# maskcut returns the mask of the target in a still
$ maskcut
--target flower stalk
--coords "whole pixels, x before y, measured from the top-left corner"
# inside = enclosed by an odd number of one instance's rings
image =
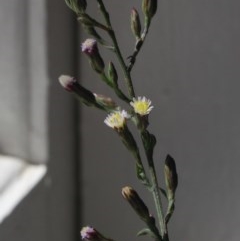
[[[156,13],[158,0],[142,0],[142,12],[144,20],[144,28],[142,31],[141,17],[135,8],[132,8],[130,22],[130,27],[135,38],[135,47],[133,52],[129,58],[129,62],[127,65],[124,59],[114,30],[111,23],[110,16],[102,0],[97,0],[97,4],[104,19],[105,23],[102,23],[90,16],[87,12],[87,0],[65,0],[66,4],[76,13],[79,21],[88,34],[94,37],[86,40],[82,45],[82,51],[88,58],[91,66],[101,80],[112,89],[120,100],[124,101],[128,109],[124,110],[112,99],[105,95],[93,93],[79,84],[74,77],[66,76],[60,76],[59,80],[64,89],[76,95],[80,101],[89,106],[93,106],[106,112],[107,116],[104,123],[116,132],[124,145],[135,159],[137,177],[146,187],[152,194],[156,210],[158,221],[156,226],[155,218],[151,215],[147,206],[133,188],[127,186],[122,189],[122,194],[125,200],[129,203],[141,220],[144,221],[147,227],[140,231],[137,235],[149,235],[157,241],[169,241],[167,224],[172,216],[175,206],[175,194],[178,182],[178,178],[174,159],[169,154],[165,160],[164,173],[165,177],[166,191],[160,187],[156,170],[153,158],[153,154],[156,143],[156,137],[147,130],[149,123],[149,115],[153,108],[151,100],[145,97],[136,97],[131,75],[131,71],[136,61],[137,56],[143,45],[148,34],[152,19]],[[119,87],[119,78],[118,71],[112,61],[105,61],[109,63],[107,68],[98,48],[98,43],[107,49],[112,50],[116,57],[122,71],[128,94],[125,94]],[[105,238],[102,234],[92,227],[88,226],[81,230],[82,239],[93,241],[112,241],[112,239]],[[146,159],[144,163],[136,140],[131,130],[128,126],[129,121],[133,122],[140,134],[143,148],[145,152]],[[105,32],[110,38],[110,45],[96,30],[97,28]],[[166,198],[168,203],[167,210],[164,210],[162,199],[162,193]]]
[[[129,71],[128,70],[126,65],[119,47],[117,39],[114,31],[111,24],[109,13],[108,13],[102,0],[97,0],[100,10],[102,13],[106,22],[108,29],[107,31],[109,35],[112,40],[114,48],[114,52],[115,52],[121,66],[124,74],[125,80],[127,86],[129,97],[131,98],[135,97],[134,87],[133,86],[131,76]]]
[[[156,209],[159,222],[159,226],[161,231],[161,236],[162,238],[166,235],[167,231],[164,219],[163,207],[160,192],[160,186],[159,188],[156,172],[154,163],[153,158],[153,150],[156,143],[156,139],[154,135],[151,134],[146,130],[142,131],[141,132],[141,136],[147,159],[151,181],[151,190],[153,197]]]

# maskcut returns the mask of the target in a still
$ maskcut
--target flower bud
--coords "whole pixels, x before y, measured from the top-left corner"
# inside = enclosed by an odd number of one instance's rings
[[[65,0],[65,2],[70,9],[71,9],[77,14],[85,12],[87,5],[87,4],[86,0]]]
[[[105,108],[103,109],[112,110],[116,109],[117,106],[115,102],[109,97],[102,95],[94,93],[95,99],[97,103],[103,107]]]
[[[154,16],[157,10],[157,0],[143,0],[142,3],[142,10],[145,16],[150,19]]]
[[[101,233],[100,233],[95,229],[91,227],[87,226],[85,227],[83,227],[80,232],[81,236],[81,237],[83,240],[96,241],[104,241],[105,239]]]
[[[84,12],[86,10],[87,6],[87,1],[85,0],[77,0],[78,5],[79,9],[83,10]]]
[[[126,124],[125,128],[118,132],[119,136],[120,136],[122,141],[125,146],[132,154],[136,159],[139,159],[139,150],[136,142],[131,132],[127,126]]]
[[[137,39],[139,39],[141,34],[141,24],[138,12],[137,11],[134,7],[131,11],[131,29],[134,35]]]
[[[70,92],[74,92],[76,89],[77,84],[78,86],[77,80],[73,77],[66,75],[62,75],[59,77],[59,81],[63,88],[68,91]]]
[[[117,86],[118,76],[117,72],[113,63],[111,61],[109,64],[108,71],[108,75],[112,85],[115,86]]]
[[[75,78],[67,75],[62,75],[59,77],[59,81],[61,85],[62,85],[64,89],[75,94],[81,101],[87,105],[96,105],[96,101],[94,96],[92,92],[86,89],[79,84]]]
[[[88,39],[83,43],[82,44],[82,52],[86,54],[89,57],[90,63],[93,69],[98,73],[103,73],[105,65],[103,60],[101,56],[100,55],[97,44],[97,41],[94,39]]]
[[[165,180],[167,188],[168,195],[168,199],[170,200],[174,199],[175,192],[178,184],[178,176],[176,171],[176,167],[174,159],[169,155],[167,155],[165,162],[164,173],[165,171]]]
[[[139,196],[135,190],[128,186],[127,186],[123,188],[122,189],[122,195],[129,203],[135,211],[143,221],[148,222],[152,219],[149,213],[149,211],[146,205],[145,204]]]

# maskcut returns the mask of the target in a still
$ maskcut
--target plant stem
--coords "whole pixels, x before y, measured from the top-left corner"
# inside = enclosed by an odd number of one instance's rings
[[[151,190],[153,197],[158,217],[161,236],[164,241],[168,241],[164,238],[168,237],[167,232],[167,227],[165,223],[165,219],[163,211],[163,207],[161,199],[160,191],[160,187],[159,187],[153,159],[153,150],[156,143],[156,138],[145,129],[144,129],[142,130],[141,131],[141,136],[146,155],[149,169],[149,173],[150,175],[152,188]]]
[[[137,168],[137,176],[140,181],[145,185],[149,186],[150,184],[147,176],[145,170],[144,165],[143,165],[137,144],[131,132],[128,128],[127,126],[126,126],[123,131],[119,132],[120,137],[121,137],[123,143],[126,147],[131,153],[135,159],[136,160]],[[141,173],[139,173],[139,172],[139,167],[141,171]]]
[[[159,221],[160,228],[161,232],[161,235],[163,238],[166,232],[166,229],[164,220],[163,209],[162,203],[160,195],[159,187],[155,170],[154,163],[152,159],[153,158],[148,159],[149,171],[152,183],[152,192],[156,208]]]
[[[136,41],[135,48],[133,54],[129,57],[130,59],[130,61],[127,67],[128,72],[132,72],[131,71],[135,63],[136,59],[136,58],[142,47],[148,32],[150,25],[150,21],[147,26],[145,26],[144,30],[141,36],[141,38]]]
[[[119,86],[113,86],[110,82],[110,81],[106,75],[107,74],[104,73],[100,74],[101,77],[104,82],[109,86],[114,89],[115,92],[118,97],[127,103],[129,103],[131,100],[121,91],[122,90],[117,87]]]
[[[112,27],[110,19],[109,14],[106,9],[102,0],[97,0],[99,4],[99,7],[103,15],[106,22],[108,28],[107,31],[109,35],[112,40],[114,48],[114,52],[116,53],[118,59],[124,74],[125,80],[130,98],[133,99],[131,98],[135,97],[135,93],[134,90],[130,73],[128,70],[122,55],[116,38],[115,33]]]

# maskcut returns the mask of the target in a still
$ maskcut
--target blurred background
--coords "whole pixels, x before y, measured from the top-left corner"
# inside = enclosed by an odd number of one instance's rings
[[[0,240],[37,241],[51,241],[80,240],[79,230],[82,226],[91,225],[107,236],[119,241],[146,239],[136,237],[136,233],[144,226],[121,196],[122,186],[130,185],[139,192],[150,208],[152,214],[156,213],[148,192],[139,184],[135,175],[134,162],[114,131],[104,125],[105,113],[81,105],[60,87],[57,79],[62,73],[78,77],[82,85],[94,92],[116,98],[110,90],[91,69],[87,59],[81,53],[80,43],[88,37],[79,26],[74,15],[66,6],[64,1],[24,0],[0,1],[0,114],[0,154],[20,157],[25,164],[46,165],[48,171],[44,177],[7,217],[0,224]],[[154,155],[160,182],[163,187],[163,164],[167,154],[173,156],[176,162],[179,178],[179,185],[176,196],[176,209],[169,225],[170,241],[187,240],[238,241],[240,236],[238,225],[240,221],[240,209],[238,201],[240,197],[240,114],[239,110],[240,48],[240,2],[235,0],[224,1],[220,0],[160,0],[158,4],[158,11],[153,20],[149,34],[133,69],[132,74],[137,96],[145,96],[151,99],[154,107],[151,113],[149,130],[157,136],[157,144]],[[134,38],[131,33],[129,21],[132,6],[141,12],[141,1],[106,1],[106,6],[111,13],[114,27],[125,59],[131,54],[134,47]],[[101,21],[101,16],[94,1],[88,1],[89,13]],[[100,51],[106,62],[113,61],[119,69],[116,58],[101,47]],[[119,83],[123,79],[120,73]],[[121,87],[126,91],[123,82]]]

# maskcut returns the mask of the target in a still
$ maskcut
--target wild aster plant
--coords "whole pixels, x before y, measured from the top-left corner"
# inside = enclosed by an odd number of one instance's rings
[[[165,182],[166,189],[159,186],[153,158],[153,153],[156,142],[155,136],[148,131],[148,117],[153,108],[151,100],[145,97],[136,97],[134,87],[132,83],[131,71],[133,67],[147,35],[153,18],[157,10],[157,0],[142,0],[143,29],[141,22],[141,16],[135,8],[132,9],[130,15],[130,26],[135,39],[135,48],[127,61],[123,57],[115,33],[111,23],[110,16],[104,4],[103,0],[95,0],[104,19],[104,23],[97,21],[88,13],[87,0],[65,0],[68,7],[75,12],[79,21],[83,28],[91,37],[82,43],[82,51],[88,58],[92,68],[105,83],[114,91],[118,98],[127,103],[128,109],[124,110],[119,106],[110,98],[103,95],[94,93],[80,85],[75,78],[67,75],[63,75],[59,77],[59,82],[67,91],[71,92],[84,104],[95,107],[106,112],[107,116],[103,123],[116,131],[123,143],[133,156],[136,161],[136,171],[137,177],[151,193],[155,204],[157,217],[150,214],[148,208],[142,199],[132,187],[127,186],[122,189],[122,195],[146,226],[143,230],[139,231],[138,235],[149,235],[158,241],[169,241],[169,238],[167,225],[174,211],[175,193],[178,183],[178,178],[174,159],[169,155],[167,155],[164,168]],[[121,67],[128,92],[127,95],[118,85],[118,73],[112,61],[110,60],[107,68],[100,53],[98,45],[108,49],[115,54]],[[106,238],[94,228],[88,226],[81,229],[81,237],[86,240],[93,241],[111,241],[112,239]],[[145,151],[147,168],[143,164],[139,149],[132,133],[128,126],[129,121],[133,122],[140,134],[143,147]],[[110,46],[107,42],[101,35],[104,31],[110,38],[111,42]],[[165,211],[162,204],[162,198],[167,198],[168,206]]]

